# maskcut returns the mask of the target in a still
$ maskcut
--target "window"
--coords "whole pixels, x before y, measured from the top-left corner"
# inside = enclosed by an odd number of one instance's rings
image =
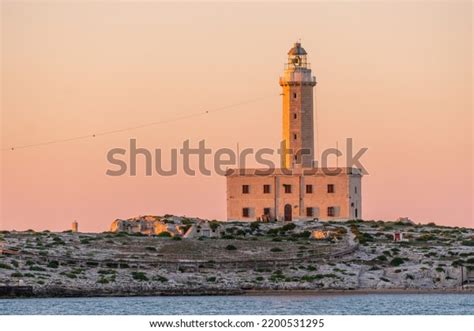
[[[293,93],[293,98],[297,99],[295,98],[297,98],[297,94],[295,93]]]
[[[331,217],[335,216],[335,208],[333,207],[328,207],[327,210],[327,216]]]
[[[289,184],[284,184],[283,187],[284,185],[284,189],[285,193],[291,193],[291,185]]]
[[[250,189],[249,185],[242,185],[242,193],[245,194],[249,194],[250,190]]]
[[[294,140],[298,139],[297,138],[297,134],[292,135],[294,136]]]
[[[297,114],[295,112],[293,115],[294,119],[297,119]]]
[[[335,189],[334,184],[328,184],[327,187],[327,193],[334,193],[335,191]]]
[[[263,214],[266,215],[270,215],[271,208],[264,208]]]
[[[270,193],[270,185],[265,184],[264,186],[263,184],[263,193],[268,194]]]
[[[313,185],[306,185],[306,193],[308,194],[312,194],[313,192]]]
[[[313,208],[311,207],[307,207],[306,210],[306,216],[308,217],[312,217],[313,215]]]
[[[249,217],[250,215],[250,208],[243,208],[242,211],[242,216],[245,217]]]
[[[357,186],[354,187],[355,194],[359,193],[358,192]]]

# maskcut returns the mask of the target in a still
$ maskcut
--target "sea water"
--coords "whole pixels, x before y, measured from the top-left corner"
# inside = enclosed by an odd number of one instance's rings
[[[6,299],[0,299],[0,315],[17,314],[92,315],[184,315],[236,315],[240,314],[251,315],[255,314],[262,315],[316,315],[349,314],[357,315],[366,314],[397,314],[410,315],[415,314],[474,315],[474,294],[465,294],[374,294],[310,295],[267,295],[245,296],[212,296],[138,297],[62,298]]]

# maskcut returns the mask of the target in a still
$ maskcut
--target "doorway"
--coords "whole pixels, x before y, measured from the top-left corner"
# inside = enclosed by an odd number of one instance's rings
[[[286,204],[284,207],[284,221],[288,222],[291,221],[292,221],[292,206],[290,204]]]

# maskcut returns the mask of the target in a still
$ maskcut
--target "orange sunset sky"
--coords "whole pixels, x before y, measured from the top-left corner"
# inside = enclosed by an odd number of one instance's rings
[[[320,150],[342,144],[347,136],[353,138],[355,148],[368,147],[362,160],[369,173],[363,180],[363,218],[391,220],[406,215],[417,222],[473,227],[472,46],[472,2],[425,2],[194,3],[54,1],[49,2],[1,1],[1,208],[0,229],[66,230],[77,219],[81,231],[105,231],[114,219],[149,214],[171,214],[226,219],[225,178],[221,176],[144,176],[143,170],[136,176],[109,177],[104,174],[109,167],[105,154],[113,147],[127,148],[131,137],[136,138],[140,147],[161,148],[167,156],[170,148],[179,148],[187,138],[194,147],[202,138],[210,148],[230,147],[277,148],[281,133],[281,102],[279,80],[288,49],[300,38],[316,76],[317,145]],[[171,119],[254,99],[262,100],[223,111],[99,137],[11,151],[11,147],[79,136]]]

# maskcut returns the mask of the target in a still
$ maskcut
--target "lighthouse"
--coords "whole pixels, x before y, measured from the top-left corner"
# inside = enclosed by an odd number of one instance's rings
[[[228,170],[226,174],[227,186],[227,220],[232,221],[277,221],[288,222],[296,220],[345,220],[361,218],[362,192],[361,182],[362,174],[360,169],[349,167],[339,168],[337,172],[326,172],[327,169],[315,167],[314,156],[314,124],[313,93],[316,82],[307,59],[307,53],[300,43],[295,43],[288,53],[288,59],[279,82],[282,89],[282,122],[283,145],[281,161],[281,168],[263,169],[240,168]]]
[[[307,60],[307,53],[298,41],[288,52],[288,60],[285,66],[283,75],[279,81],[282,91],[282,137],[284,149],[282,155],[281,164],[282,168],[290,169],[299,167],[308,168],[313,167],[314,159],[314,139],[313,90],[316,84],[316,78],[312,74],[311,68]]]

